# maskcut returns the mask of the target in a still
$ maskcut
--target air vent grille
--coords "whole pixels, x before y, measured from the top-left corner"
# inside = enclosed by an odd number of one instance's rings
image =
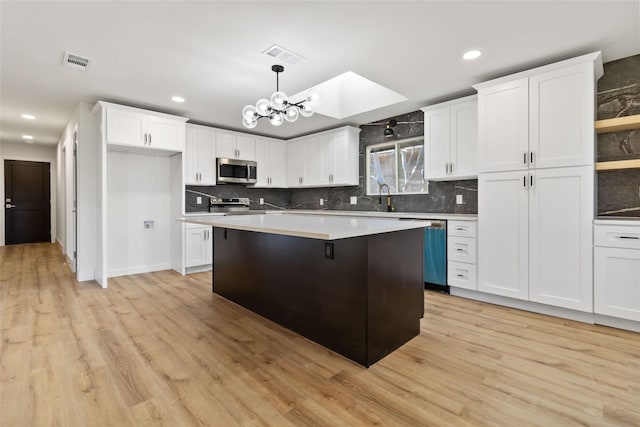
[[[305,58],[283,47],[276,44],[273,44],[265,50],[262,53],[277,59],[290,65],[294,65],[299,63]]]
[[[72,68],[82,70],[87,70],[92,62],[90,59],[66,52],[65,51],[63,59],[63,65]]]

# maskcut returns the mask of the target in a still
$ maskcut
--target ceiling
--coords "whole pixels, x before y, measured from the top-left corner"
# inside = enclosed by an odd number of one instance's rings
[[[193,122],[243,131],[240,112],[245,104],[252,104],[275,91],[274,59],[260,53],[275,42],[307,59],[296,65],[288,65],[280,78],[280,89],[291,95],[350,70],[407,97],[406,101],[339,120],[317,114],[276,128],[263,119],[251,133],[288,138],[345,124],[363,124],[415,110],[432,103],[472,93],[471,85],[488,79],[601,49],[605,62],[640,53],[640,1],[500,1],[496,2],[476,1],[385,1],[211,2],[123,1],[114,2],[0,1],[0,142],[18,142],[23,134],[33,135],[35,144],[56,144],[77,103],[104,100],[186,116]],[[89,71],[79,71],[61,66],[64,51],[93,59]],[[462,61],[463,51],[479,48],[484,54],[475,61]],[[169,99],[176,94],[187,100],[179,105]],[[38,117],[30,122],[19,117],[26,112]]]

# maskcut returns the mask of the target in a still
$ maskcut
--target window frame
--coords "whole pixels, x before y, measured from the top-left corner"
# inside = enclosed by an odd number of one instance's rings
[[[365,167],[366,195],[370,196],[379,195],[379,189],[372,190],[370,187],[371,176],[370,165],[370,155],[372,151],[381,151],[387,148],[394,148],[394,175],[395,187],[399,189],[399,147],[400,147],[414,141],[422,141],[423,149],[423,156],[426,156],[426,150],[424,146],[424,136],[415,136],[407,138],[374,144],[366,146],[365,151]],[[424,187],[426,191],[418,192],[392,192],[391,195],[408,195],[429,194],[429,181],[424,178],[424,164],[423,166],[423,178],[425,182]],[[411,145],[421,145],[419,144],[408,144]]]

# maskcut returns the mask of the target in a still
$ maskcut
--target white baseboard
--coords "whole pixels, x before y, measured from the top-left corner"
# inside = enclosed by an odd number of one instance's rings
[[[138,274],[159,271],[171,269],[171,265],[169,261],[165,263],[150,265],[145,265],[128,267],[113,269],[108,269],[107,277],[115,277],[127,275]]]
[[[594,324],[594,317],[593,313],[584,312],[527,301],[519,300],[507,297],[454,287],[450,287],[450,294],[456,296],[518,309],[552,316],[573,320],[585,323]]]
[[[186,268],[185,273],[186,274],[187,274],[210,271],[212,270],[212,264],[206,264],[208,265],[204,265],[191,267]]]
[[[635,332],[640,332],[640,322],[624,319],[603,315],[598,314],[594,314],[595,323],[601,325],[627,330]]]

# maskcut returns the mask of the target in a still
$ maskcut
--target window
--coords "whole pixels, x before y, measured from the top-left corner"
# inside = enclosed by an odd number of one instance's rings
[[[428,184],[424,177],[424,141],[423,136],[381,144],[373,145],[366,148],[367,168],[367,194],[378,194],[380,185],[386,184],[392,194],[405,194],[428,193]]]

